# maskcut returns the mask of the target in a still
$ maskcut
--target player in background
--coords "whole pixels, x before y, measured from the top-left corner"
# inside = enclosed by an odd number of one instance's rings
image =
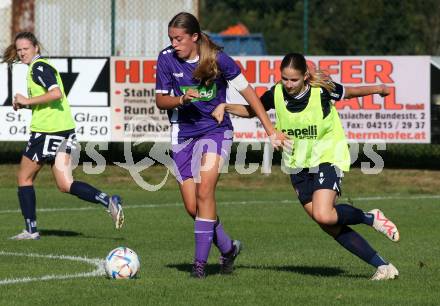
[[[397,227],[378,208],[367,212],[348,204],[336,204],[337,199],[341,194],[341,182],[344,171],[349,171],[350,163],[350,156],[344,131],[335,107],[332,101],[375,94],[386,96],[390,93],[386,85],[370,86],[346,87],[332,81],[322,72],[309,70],[303,54],[289,53],[283,59],[281,65],[281,81],[264,93],[261,99],[266,110],[275,109],[277,119],[276,128],[290,136],[293,143],[291,149],[283,151],[283,161],[290,174],[291,182],[306,213],[327,233],[331,236],[343,247],[377,269],[372,278],[374,280],[395,279],[398,275],[398,270],[378,254],[358,233],[351,229],[348,225],[365,224],[384,234],[395,243],[400,239]],[[212,113],[219,123],[223,122],[225,111],[243,117],[254,117],[253,109],[243,105],[222,103]]]
[[[41,237],[37,230],[36,209],[36,198],[34,188],[34,182],[38,173],[45,163],[49,163],[58,188],[62,192],[69,193],[89,202],[98,203],[107,208],[117,228],[123,227],[124,217],[120,197],[116,195],[111,197],[90,185],[80,181],[75,181],[72,176],[71,153],[75,149],[77,144],[75,130],[75,125],[65,93],[60,75],[53,65],[40,56],[41,45],[33,33],[29,32],[21,32],[16,35],[14,42],[4,52],[3,61],[11,65],[20,62],[29,66],[27,77],[28,98],[19,93],[16,94],[12,103],[15,111],[22,108],[30,108],[32,112],[32,118],[30,127],[31,135],[21,160],[17,176],[18,184],[18,197],[21,209],[25,222],[25,230],[21,233],[10,238],[16,240],[36,240]]]
[[[181,12],[172,18],[168,25],[168,34],[171,45],[160,52],[157,63],[156,84],[156,101],[158,108],[167,110],[171,125],[172,158],[174,163],[175,173],[186,210],[194,218],[195,248],[192,277],[205,278],[205,267],[213,240],[220,252],[221,272],[227,274],[233,272],[233,263],[241,249],[240,241],[231,239],[225,231],[217,216],[216,210],[215,189],[223,161],[228,159],[232,140],[232,124],[227,114],[220,125],[211,115],[215,107],[226,100],[226,86],[233,86],[243,95],[261,121],[274,146],[278,147],[285,136],[274,129],[259,99],[242,74],[236,63],[216,45],[211,41],[207,35],[201,32],[198,20],[191,13]]]

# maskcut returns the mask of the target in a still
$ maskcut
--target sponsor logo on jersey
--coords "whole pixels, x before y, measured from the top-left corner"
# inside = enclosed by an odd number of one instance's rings
[[[317,129],[317,125],[311,125],[306,128],[298,129],[282,129],[282,132],[285,133],[290,136],[293,136],[298,139],[316,139],[318,134]]]
[[[202,85],[196,86],[180,86],[180,90],[185,94],[188,90],[189,89],[193,89],[197,90],[200,96],[199,98],[192,99],[191,102],[202,101],[210,101],[217,96],[217,87],[215,83],[209,86],[200,86]]]
[[[183,76],[183,72],[177,73],[178,72],[174,72],[173,75],[174,77],[178,78],[182,78]]]

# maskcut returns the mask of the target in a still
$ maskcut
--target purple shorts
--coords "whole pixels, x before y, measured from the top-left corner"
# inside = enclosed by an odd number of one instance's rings
[[[224,162],[228,160],[231,148],[233,136],[232,130],[224,130],[220,131],[216,130],[199,137],[179,139],[178,144],[172,144],[171,156],[174,162],[174,169],[177,180],[181,183],[189,178],[193,178],[199,182],[200,174],[201,160],[204,153],[215,153],[221,157]],[[218,169],[219,172],[222,169]]]

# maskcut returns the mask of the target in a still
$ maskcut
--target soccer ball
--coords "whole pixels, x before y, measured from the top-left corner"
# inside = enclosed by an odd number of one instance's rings
[[[112,250],[106,257],[104,265],[106,273],[109,278],[118,279],[130,279],[135,277],[139,270],[140,266],[139,258],[135,252],[129,248],[125,247],[119,247]]]

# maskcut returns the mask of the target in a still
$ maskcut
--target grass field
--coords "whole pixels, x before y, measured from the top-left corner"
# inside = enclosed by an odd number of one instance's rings
[[[0,168],[0,289],[0,305],[270,305],[304,305],[308,304],[331,305],[439,305],[440,261],[439,225],[440,207],[440,172],[409,170],[387,170],[378,175],[363,175],[357,168],[348,174],[343,183],[343,197],[364,210],[379,207],[398,224],[402,241],[393,243],[370,228],[360,225],[354,227],[386,258],[400,270],[400,279],[393,281],[373,282],[368,279],[375,270],[350,254],[322,232],[304,213],[290,186],[288,177],[275,168],[272,175],[238,175],[234,172],[222,176],[217,193],[219,214],[227,231],[235,238],[242,240],[245,248],[237,260],[235,273],[231,276],[218,275],[218,251],[212,248],[208,269],[209,275],[205,280],[189,279],[193,251],[193,222],[185,213],[173,178],[158,192],[147,192],[138,187],[124,169],[109,166],[101,175],[85,175],[81,169],[76,169],[76,178],[87,181],[111,193],[119,193],[125,200],[126,227],[119,231],[114,229],[109,217],[100,206],[87,203],[57,191],[47,168],[40,173],[36,184],[39,228],[43,238],[39,241],[8,241],[8,237],[18,233],[24,226],[18,208],[14,176],[17,166],[3,164]],[[92,276],[82,275],[96,271],[96,265],[76,258],[103,259],[108,252],[119,245],[127,246],[137,251],[141,261],[141,271],[138,279],[125,281],[108,280],[102,275]],[[163,168],[155,167],[142,175],[148,182],[159,182],[165,172]],[[56,279],[42,280],[50,274]],[[62,255],[75,257],[70,259],[57,257]],[[78,274],[85,276],[80,278],[71,278]]]

